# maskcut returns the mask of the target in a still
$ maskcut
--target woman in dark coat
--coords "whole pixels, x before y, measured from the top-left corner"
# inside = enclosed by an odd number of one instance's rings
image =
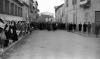
[[[85,22],[83,25],[83,32],[86,32],[87,30],[87,24]]]
[[[81,22],[78,26],[80,33],[82,30],[82,25]]]
[[[6,39],[5,42],[4,46],[6,47],[11,43],[10,40],[12,40],[11,37],[10,26],[10,22],[8,22],[5,26],[4,30],[5,30]]]
[[[11,32],[11,36],[14,42],[18,40],[18,36],[16,32],[17,28],[16,27],[16,23],[14,22],[12,22],[12,25],[10,27]]]

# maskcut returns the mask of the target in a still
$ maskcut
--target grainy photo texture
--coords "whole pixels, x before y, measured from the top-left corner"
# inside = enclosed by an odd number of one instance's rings
[[[0,0],[0,59],[100,59],[100,0]]]

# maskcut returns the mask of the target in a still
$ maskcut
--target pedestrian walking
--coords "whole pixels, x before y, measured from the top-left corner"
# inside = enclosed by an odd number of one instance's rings
[[[18,40],[18,36],[16,32],[17,28],[16,27],[16,23],[13,21],[12,20],[10,29],[11,33],[11,38],[12,38],[14,42]]]
[[[69,23],[69,31],[72,32],[72,23]]]
[[[73,27],[74,33],[76,30],[76,24],[74,22]]]
[[[83,28],[83,29],[84,34],[87,30],[87,25],[84,21]]]
[[[95,26],[95,30],[96,38],[98,37],[100,28],[99,26]]]
[[[67,23],[67,30],[69,33],[69,25],[71,24]]]
[[[72,31],[72,25],[73,24],[69,23],[69,32]]]
[[[5,30],[6,39],[5,46],[6,47],[10,44],[12,43],[11,35],[10,28],[10,22],[8,22],[5,26],[4,30]]]
[[[4,31],[4,29],[5,25],[3,20],[1,18],[0,21],[0,48],[2,48],[3,50],[4,46],[6,37]]]
[[[80,33],[82,30],[82,25],[81,22],[78,26]]]
[[[91,25],[89,21],[88,24],[88,35],[91,31]]]

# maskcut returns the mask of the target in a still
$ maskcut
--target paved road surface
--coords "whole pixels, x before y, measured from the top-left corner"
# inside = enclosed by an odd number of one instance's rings
[[[60,31],[54,31],[56,32],[50,31],[51,32],[45,31],[34,31],[32,35],[27,38],[25,44],[21,46],[16,49],[16,52],[11,53],[7,59],[100,59],[100,40],[95,38],[85,37],[83,37],[79,35],[72,33],[70,33],[66,31],[62,31],[58,30]]]

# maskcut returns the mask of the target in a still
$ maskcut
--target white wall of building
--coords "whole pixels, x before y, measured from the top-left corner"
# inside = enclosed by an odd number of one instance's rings
[[[64,5],[62,6],[57,10],[55,14],[55,18],[57,22],[65,22],[65,18],[63,17],[65,17],[64,12],[65,12],[65,8]]]
[[[68,7],[67,6],[65,6],[65,17],[64,17],[66,20],[69,20],[67,22],[76,22],[77,24],[82,23],[83,24],[84,22],[87,22],[88,23],[88,22],[94,23],[95,22],[95,11],[100,11],[100,0],[91,0],[91,8],[90,9],[85,9],[85,10],[84,9],[80,7],[80,0],[77,0],[77,4],[75,5],[76,6],[75,8],[76,8],[75,10],[73,9],[74,8],[74,5],[72,5],[72,0],[68,0]],[[76,17],[75,21],[74,20],[75,17],[74,16],[73,14],[75,13]],[[65,1],[65,5],[66,5],[66,1]],[[77,22],[76,22],[77,21]]]

